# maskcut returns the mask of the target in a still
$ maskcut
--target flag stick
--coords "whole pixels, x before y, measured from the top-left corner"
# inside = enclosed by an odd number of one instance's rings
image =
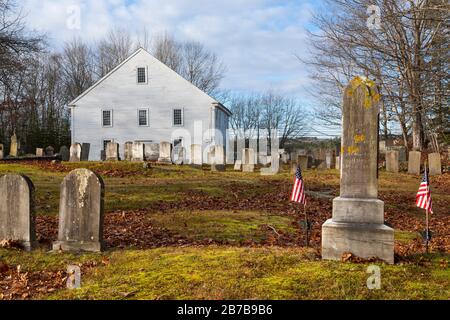
[[[425,245],[426,243],[426,252],[428,255],[429,249],[429,208],[427,208],[426,211],[426,229],[425,234],[426,240]],[[425,161],[425,171],[428,177],[427,165],[427,161]],[[428,178],[428,189],[429,187],[429,176]]]
[[[306,207],[306,204],[304,204],[304,208],[305,222],[306,239],[306,246],[309,247],[309,232],[308,219]]]

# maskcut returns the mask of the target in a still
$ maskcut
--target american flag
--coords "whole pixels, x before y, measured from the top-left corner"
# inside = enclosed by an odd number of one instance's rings
[[[306,202],[304,186],[301,169],[300,166],[297,166],[295,177],[296,177],[291,197],[291,201],[296,202],[303,204],[306,204]]]
[[[430,212],[431,213],[433,213],[432,204],[431,191],[429,183],[429,179],[427,170],[425,169],[424,175],[420,185],[419,190],[416,196],[416,203],[417,207],[424,209]]]

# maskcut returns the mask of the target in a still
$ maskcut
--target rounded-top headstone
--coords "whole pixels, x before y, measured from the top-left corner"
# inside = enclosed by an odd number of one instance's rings
[[[91,171],[87,169],[76,169],[69,173],[64,179],[61,186],[58,241],[53,244],[54,250],[77,251],[101,251],[103,247],[103,226],[104,204],[104,184],[102,178]]]
[[[26,175],[11,174],[7,174],[0,177],[0,239],[17,241],[22,244],[25,249],[30,250],[35,247],[36,243],[35,226],[34,199],[34,186],[31,180]]]

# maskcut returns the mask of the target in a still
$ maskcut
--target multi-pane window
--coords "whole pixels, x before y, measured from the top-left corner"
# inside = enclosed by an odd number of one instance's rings
[[[182,126],[183,124],[183,110],[181,109],[174,109],[173,112],[173,125],[176,126]]]
[[[112,127],[112,110],[102,110],[102,126],[105,127]]]
[[[138,67],[140,68],[137,68],[137,81],[139,84],[143,84],[146,83],[146,68],[142,67]]]
[[[138,110],[138,122],[139,126],[148,126],[148,109],[142,109]]]

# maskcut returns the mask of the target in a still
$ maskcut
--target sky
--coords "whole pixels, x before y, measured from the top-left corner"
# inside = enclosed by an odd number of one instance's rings
[[[322,0],[166,0],[21,0],[28,27],[47,34],[53,47],[58,48],[66,41],[78,36],[88,41],[94,41],[104,37],[111,28],[124,28],[134,34],[142,34],[145,29],[151,36],[167,32],[179,40],[191,40],[198,41],[217,54],[228,68],[220,89],[250,93],[270,90],[285,95],[298,98],[300,102],[309,107],[314,103],[308,93],[308,72],[296,56],[307,57],[308,47],[306,29],[310,27],[312,13],[317,9]]]

